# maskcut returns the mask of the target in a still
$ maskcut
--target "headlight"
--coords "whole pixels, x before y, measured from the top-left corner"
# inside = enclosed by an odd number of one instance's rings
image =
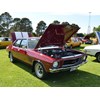
[[[83,58],[83,60],[86,60],[87,59],[87,55],[86,54]]]
[[[53,65],[54,69],[55,68],[58,66],[58,62],[54,62]]]

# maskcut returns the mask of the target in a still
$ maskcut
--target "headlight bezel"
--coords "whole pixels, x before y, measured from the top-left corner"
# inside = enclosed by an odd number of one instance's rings
[[[84,62],[87,58],[87,55],[84,55],[83,58]]]
[[[53,68],[57,68],[59,64],[56,60],[54,63],[53,61]]]

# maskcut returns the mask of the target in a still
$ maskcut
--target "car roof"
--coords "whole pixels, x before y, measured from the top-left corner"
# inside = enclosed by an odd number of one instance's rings
[[[9,37],[0,37],[1,38],[11,38]]]
[[[16,40],[23,39],[40,39],[40,37],[30,37],[26,38],[19,38]]]

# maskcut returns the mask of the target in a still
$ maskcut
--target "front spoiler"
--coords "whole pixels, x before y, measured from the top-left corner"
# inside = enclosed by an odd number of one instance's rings
[[[80,66],[88,62],[86,61],[82,62],[82,63],[75,66],[63,68],[53,69],[49,69],[50,73],[56,73],[54,72],[64,71],[68,70],[73,71],[76,69]],[[73,69],[74,69],[74,70],[73,70]]]

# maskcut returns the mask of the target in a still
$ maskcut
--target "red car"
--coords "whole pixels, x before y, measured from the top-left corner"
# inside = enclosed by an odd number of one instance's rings
[[[79,28],[78,26],[73,24],[71,25],[58,25],[50,24],[46,30],[41,38],[37,37],[33,37],[17,39],[14,42],[14,43],[6,48],[8,52],[9,57],[11,62],[13,62],[17,59],[22,61],[26,63],[31,65],[32,66],[32,70],[35,71],[36,76],[41,79],[45,78],[46,77],[48,73],[59,72],[59,71],[68,70],[72,71],[77,69],[78,67],[86,62],[87,55],[85,53],[78,51],[70,49],[65,48],[64,46],[71,36],[79,30]]]

